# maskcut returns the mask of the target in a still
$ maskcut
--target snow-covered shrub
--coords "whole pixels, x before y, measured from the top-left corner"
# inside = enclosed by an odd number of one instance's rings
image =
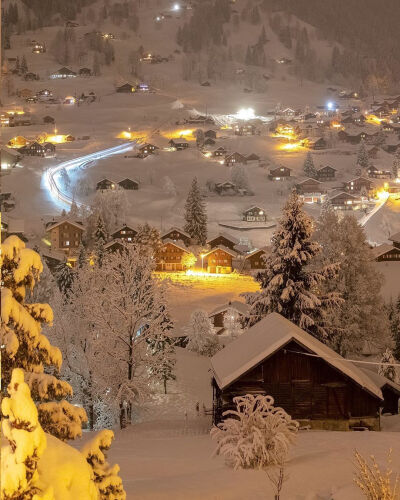
[[[197,310],[192,313],[188,324],[184,329],[185,332],[188,338],[187,349],[198,353],[199,354],[211,357],[221,348],[213,326],[206,312],[202,310]]]
[[[224,412],[224,421],[211,429],[211,436],[218,444],[215,453],[224,456],[235,469],[242,468],[263,468],[269,465],[281,465],[286,461],[290,446],[294,442],[298,429],[298,423],[291,418],[282,408],[274,407],[274,399],[270,396],[256,395],[247,395],[233,399],[237,409]]]
[[[354,454],[356,470],[354,481],[361,490],[367,500],[399,500],[399,474],[396,475],[393,481],[392,479],[391,458],[391,449],[388,454],[386,470],[382,471],[376,461],[372,454],[370,458],[370,463],[356,450]]]
[[[399,375],[399,371],[398,367],[394,366],[390,366],[398,363],[394,357],[393,353],[388,347],[383,354],[380,363],[378,370],[379,375],[381,375],[394,382],[398,383],[400,379]]]
[[[98,489],[100,500],[126,500],[126,494],[123,488],[122,481],[118,474],[120,469],[117,464],[110,466],[107,461],[106,451],[108,451],[114,438],[114,433],[110,430],[102,430],[89,442],[81,450],[87,461],[91,466],[93,470],[95,483]]]
[[[225,313],[223,320],[223,324],[226,334],[233,338],[237,338],[239,336],[243,333],[243,328],[241,318],[237,310],[231,307],[229,307]]]

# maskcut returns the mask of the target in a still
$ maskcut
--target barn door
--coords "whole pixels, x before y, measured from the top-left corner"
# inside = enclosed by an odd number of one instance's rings
[[[308,419],[312,417],[312,388],[311,381],[307,380],[293,380],[292,385],[292,404],[294,411],[294,418]]]

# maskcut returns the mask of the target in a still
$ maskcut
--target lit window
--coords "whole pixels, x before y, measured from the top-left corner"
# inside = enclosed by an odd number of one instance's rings
[[[65,240],[65,246],[69,246],[70,244],[71,243],[67,240],[66,242]]]

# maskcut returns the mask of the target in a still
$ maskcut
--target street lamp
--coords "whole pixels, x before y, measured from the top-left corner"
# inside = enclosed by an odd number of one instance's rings
[[[204,272],[203,260],[205,255],[203,253],[201,254],[200,255],[202,262],[202,272]]]

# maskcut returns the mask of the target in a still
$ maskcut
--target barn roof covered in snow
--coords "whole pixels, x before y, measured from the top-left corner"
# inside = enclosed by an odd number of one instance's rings
[[[249,310],[249,305],[243,302],[237,301],[231,301],[231,302],[223,304],[224,305],[219,306],[210,313],[209,316],[211,317],[222,312],[226,312],[229,308],[235,309],[238,312],[243,315],[247,314]]]
[[[381,390],[371,379],[367,374],[346,360],[327,346],[282,316],[277,313],[271,313],[246,331],[239,337],[211,358],[211,364],[215,379],[220,389],[224,389],[236,380],[294,339],[311,353],[315,354],[342,373],[350,378],[361,387],[377,397],[383,399]]]

